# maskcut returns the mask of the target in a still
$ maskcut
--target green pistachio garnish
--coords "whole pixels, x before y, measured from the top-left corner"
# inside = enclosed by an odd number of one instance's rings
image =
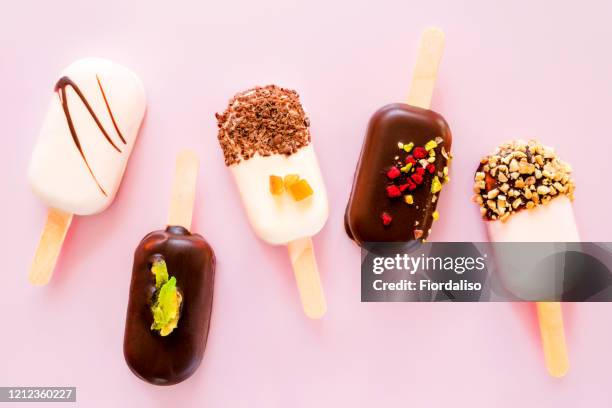
[[[444,179],[444,183],[446,183],[450,182],[449,171],[448,167],[446,165],[443,170]]]
[[[153,261],[151,270],[155,277],[156,291],[154,295],[154,301],[151,310],[153,317],[153,322],[151,326],[151,330],[157,330],[161,336],[167,336],[177,327],[180,314],[180,308],[182,301],[182,297],[176,286],[176,277],[169,277],[167,266],[162,257]]]
[[[404,144],[403,146],[403,150],[407,153],[409,153],[413,148],[415,143],[411,142],[407,144]]]
[[[424,147],[425,147],[425,150],[429,152],[436,148],[438,145],[435,140],[431,140],[427,142]]]
[[[158,258],[153,261],[153,264],[151,270],[155,277],[155,286],[158,291],[162,285],[168,281],[169,277],[166,264],[164,258]]]
[[[431,188],[431,193],[436,194],[434,193],[438,193],[442,189],[442,185],[438,177],[439,176],[435,176],[432,181]]]
[[[399,170],[402,172],[406,173],[410,171],[413,165],[411,164],[413,163],[409,163],[407,164]]]

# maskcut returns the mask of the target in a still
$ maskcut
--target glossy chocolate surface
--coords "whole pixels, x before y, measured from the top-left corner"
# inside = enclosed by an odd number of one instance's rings
[[[211,315],[214,284],[215,262],[214,252],[205,240],[198,234],[192,234],[181,226],[170,226],[164,231],[155,231],[144,237],[135,252],[126,322],[124,342],[124,354],[127,364],[134,373],[145,381],[158,385],[171,385],[183,381],[195,372],[201,362],[206,344]],[[153,319],[151,309],[152,298],[155,290],[155,278],[151,271],[152,260],[155,255],[163,255],[170,275],[176,277],[177,287],[183,298],[178,326],[167,336],[163,337],[151,329]]]
[[[389,104],[377,111],[371,118],[356,171],[352,190],[345,214],[345,226],[347,233],[357,244],[362,245],[367,242],[404,242],[427,238],[433,220],[432,215],[436,208],[438,194],[431,194],[432,177],[425,177],[423,182],[413,191],[405,191],[413,196],[414,204],[408,206],[402,197],[389,198],[386,189],[391,183],[386,173],[398,160],[402,160],[408,155],[398,148],[398,143],[408,144],[412,142],[415,146],[423,146],[429,141],[437,138],[442,141],[436,149],[435,174],[440,174],[447,165],[452,141],[450,130],[443,117],[432,111],[410,106],[405,104]],[[380,217],[383,212],[390,214],[393,218],[389,225],[384,225]],[[446,153],[442,155],[442,147]],[[443,177],[438,178],[443,182]]]

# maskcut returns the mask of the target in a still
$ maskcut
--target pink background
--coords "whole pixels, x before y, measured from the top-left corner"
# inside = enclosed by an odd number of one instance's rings
[[[407,94],[420,30],[429,25],[440,25],[447,33],[447,45],[432,106],[446,117],[455,136],[452,180],[439,205],[441,216],[432,240],[481,240],[486,238],[475,207],[470,203],[472,171],[479,157],[507,138],[537,136],[557,149],[574,167],[578,188],[575,208],[584,240],[610,240],[610,218],[609,160],[600,160],[602,149],[610,149],[610,98],[612,94],[612,57],[610,51],[612,4],[608,1],[573,2],[516,0],[503,6],[490,1],[313,1],[300,3],[289,0],[193,2],[128,2],[115,0],[86,5],[81,1],[5,2],[0,13],[0,57],[2,138],[1,211],[3,215],[0,347],[0,386],[75,385],[82,406],[326,407],[337,406],[452,406],[471,400],[471,406],[564,406],[611,405],[612,304],[579,304],[566,306],[567,333],[572,367],[567,377],[557,381],[546,374],[532,307],[518,304],[361,304],[359,292],[359,249],[344,236],[342,218],[368,116],[383,104],[402,100]],[[105,56],[134,69],[143,78],[149,97],[148,115],[116,201],[104,214],[74,220],[52,283],[46,288],[30,288],[25,278],[47,209],[30,191],[24,174],[59,69],[83,56]],[[330,195],[331,211],[327,225],[314,240],[329,304],[329,313],[322,321],[309,321],[302,315],[285,248],[266,246],[252,234],[217,143],[214,115],[234,93],[250,86],[272,82],[299,90],[313,126],[313,136]],[[192,379],[168,389],[140,382],[127,368],[122,355],[123,328],[134,247],[147,232],[164,226],[175,154],[185,147],[199,152],[202,165],[194,227],[211,242],[218,259],[212,327],[203,363]]]

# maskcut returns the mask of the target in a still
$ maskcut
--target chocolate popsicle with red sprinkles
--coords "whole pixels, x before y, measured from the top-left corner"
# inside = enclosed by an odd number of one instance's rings
[[[427,238],[433,222],[438,218],[436,207],[442,185],[449,180],[448,167],[450,159],[451,133],[444,119],[437,113],[403,104],[392,104],[384,107],[374,114],[371,120],[356,174],[353,188],[345,217],[345,224],[347,232],[352,239],[360,245],[366,242],[401,242]]]
[[[426,239],[429,235],[433,222],[439,218],[436,207],[443,184],[449,181],[449,166],[451,158],[451,132],[443,117],[429,109],[439,62],[444,44],[444,35],[441,30],[433,28],[424,32],[407,104],[397,103],[387,105],[378,110],[371,118],[355,174],[353,186],[345,214],[345,229],[350,238],[362,247],[367,243],[392,242],[406,242]]]

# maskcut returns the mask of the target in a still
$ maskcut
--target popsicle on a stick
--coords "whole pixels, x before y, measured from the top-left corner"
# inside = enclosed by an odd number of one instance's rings
[[[88,215],[100,212],[111,204],[119,187],[127,162],[135,142],[146,108],[145,92],[140,79],[129,69],[104,59],[86,58],[75,62],[63,70],[58,81],[29,164],[29,182],[35,194],[48,205],[49,209],[46,225],[41,236],[29,275],[30,282],[36,285],[43,285],[49,282],[65,236],[70,225],[73,214]]]
[[[183,381],[195,372],[201,362],[205,348],[210,324],[214,286],[215,256],[211,247],[201,235],[190,232],[198,168],[198,159],[192,151],[185,151],[178,155],[167,229],[147,233],[135,251],[124,338],[124,357],[131,370],[142,379],[155,385],[171,385]]]
[[[311,237],[318,233],[328,218],[328,202],[322,175],[311,143],[310,124],[296,92],[273,85],[250,89],[235,95],[224,112],[217,115],[219,130],[218,138],[223,151],[226,163],[233,175],[250,223],[256,234],[263,240],[273,245],[287,245],[294,270],[304,312],[309,318],[320,318],[326,313],[326,304],[316,262]]]
[[[495,242],[579,242],[580,238],[574,217],[572,203],[575,186],[571,176],[572,167],[560,160],[554,150],[534,140],[527,141],[515,140],[501,145],[491,154],[482,159],[475,175],[474,200],[480,207],[480,213],[485,221],[490,239]],[[564,332],[561,305],[557,302],[537,302],[537,310],[543,348],[547,367],[550,374],[555,377],[562,377],[567,373],[569,365]]]
[[[449,180],[448,169],[451,157],[450,153],[452,138],[447,124],[441,116],[429,109],[444,45],[444,34],[439,28],[429,28],[423,34],[407,104],[395,103],[382,107],[371,118],[356,171],[352,190],[345,214],[345,229],[350,238],[360,245],[370,242],[405,242],[415,240],[425,240],[429,235],[433,221],[438,220],[437,203],[443,184]]]

